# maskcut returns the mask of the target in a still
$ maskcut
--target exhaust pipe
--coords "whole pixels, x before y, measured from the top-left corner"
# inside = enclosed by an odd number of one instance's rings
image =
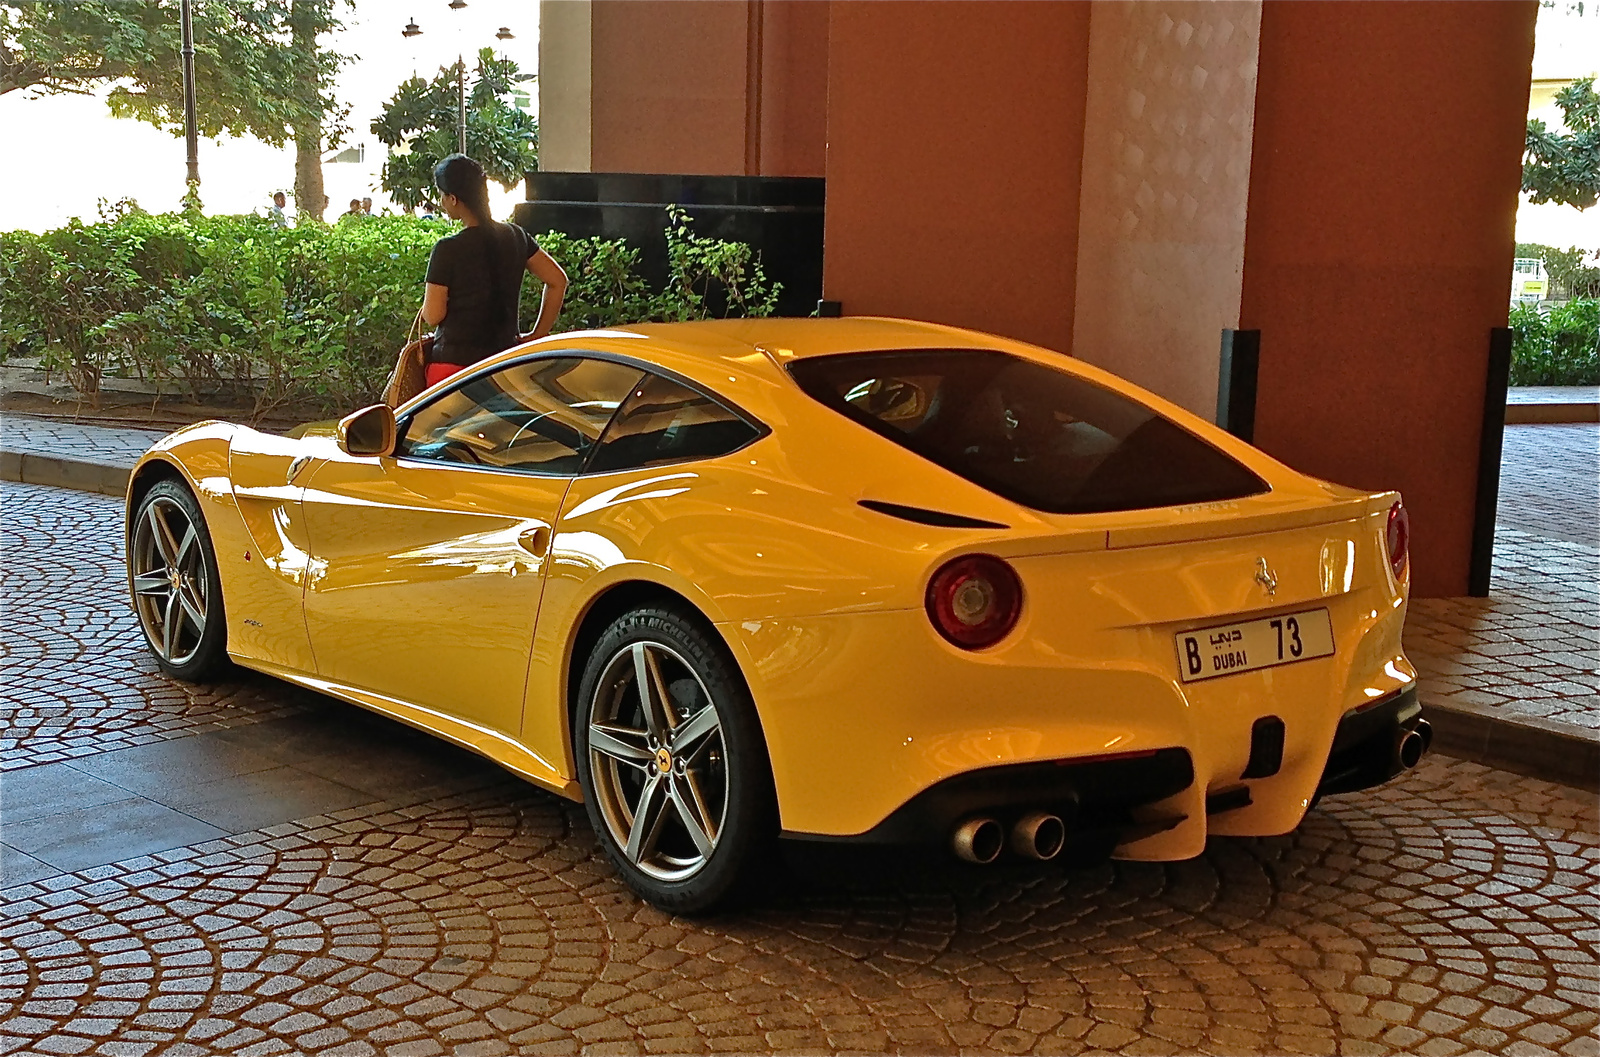
[[[1397,733],[1394,750],[1394,762],[1403,770],[1410,770],[1418,764],[1431,742],[1431,726],[1424,720],[1419,720],[1416,726],[1409,730],[1402,729]]]
[[[994,818],[976,817],[965,821],[955,830],[952,839],[952,849],[958,857],[966,861],[981,864],[990,864],[998,858],[1004,843],[1004,830]]]
[[[1033,812],[1020,819],[1013,828],[1011,834],[1011,846],[1016,853],[1024,857],[1044,861],[1052,859],[1063,849],[1066,832],[1065,824],[1058,816],[1041,812]]]

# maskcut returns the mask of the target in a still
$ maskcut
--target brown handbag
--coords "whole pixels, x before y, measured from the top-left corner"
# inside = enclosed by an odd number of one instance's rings
[[[414,397],[426,387],[426,361],[431,353],[434,339],[432,335],[411,336],[399,354],[394,367],[383,388],[382,401],[391,407],[397,407]],[[422,322],[420,310],[411,330],[411,335],[420,335]]]

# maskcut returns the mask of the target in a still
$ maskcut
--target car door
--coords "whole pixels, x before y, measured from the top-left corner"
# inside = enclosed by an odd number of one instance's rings
[[[621,364],[574,355],[547,354],[471,375],[402,420],[394,457],[335,456],[310,475],[303,501],[312,554],[305,601],[307,627],[319,675],[335,683],[380,694],[516,738],[520,732],[529,651],[539,606],[552,527],[573,475],[580,471],[609,420],[643,372]]]

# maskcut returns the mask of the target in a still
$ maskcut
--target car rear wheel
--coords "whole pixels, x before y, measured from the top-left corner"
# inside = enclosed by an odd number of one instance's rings
[[[776,828],[769,766],[762,734],[747,689],[725,645],[702,622],[673,609],[652,607],[629,612],[609,625],[590,654],[580,686],[575,737],[578,768],[590,820],[605,851],[627,883],[649,902],[676,914],[709,912],[739,894],[770,858]]]
[[[130,535],[128,559],[132,603],[148,645],[163,672],[185,681],[198,682],[211,678],[227,667],[225,623],[216,561],[205,520],[193,495],[180,481],[168,480],[155,484],[139,503]]]

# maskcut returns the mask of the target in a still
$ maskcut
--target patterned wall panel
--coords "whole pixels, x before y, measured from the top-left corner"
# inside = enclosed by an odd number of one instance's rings
[[[1114,370],[1208,417],[1213,412],[1220,329],[1238,325],[1260,22],[1260,0],[1122,2],[1093,4],[1080,217],[1074,354]]]

